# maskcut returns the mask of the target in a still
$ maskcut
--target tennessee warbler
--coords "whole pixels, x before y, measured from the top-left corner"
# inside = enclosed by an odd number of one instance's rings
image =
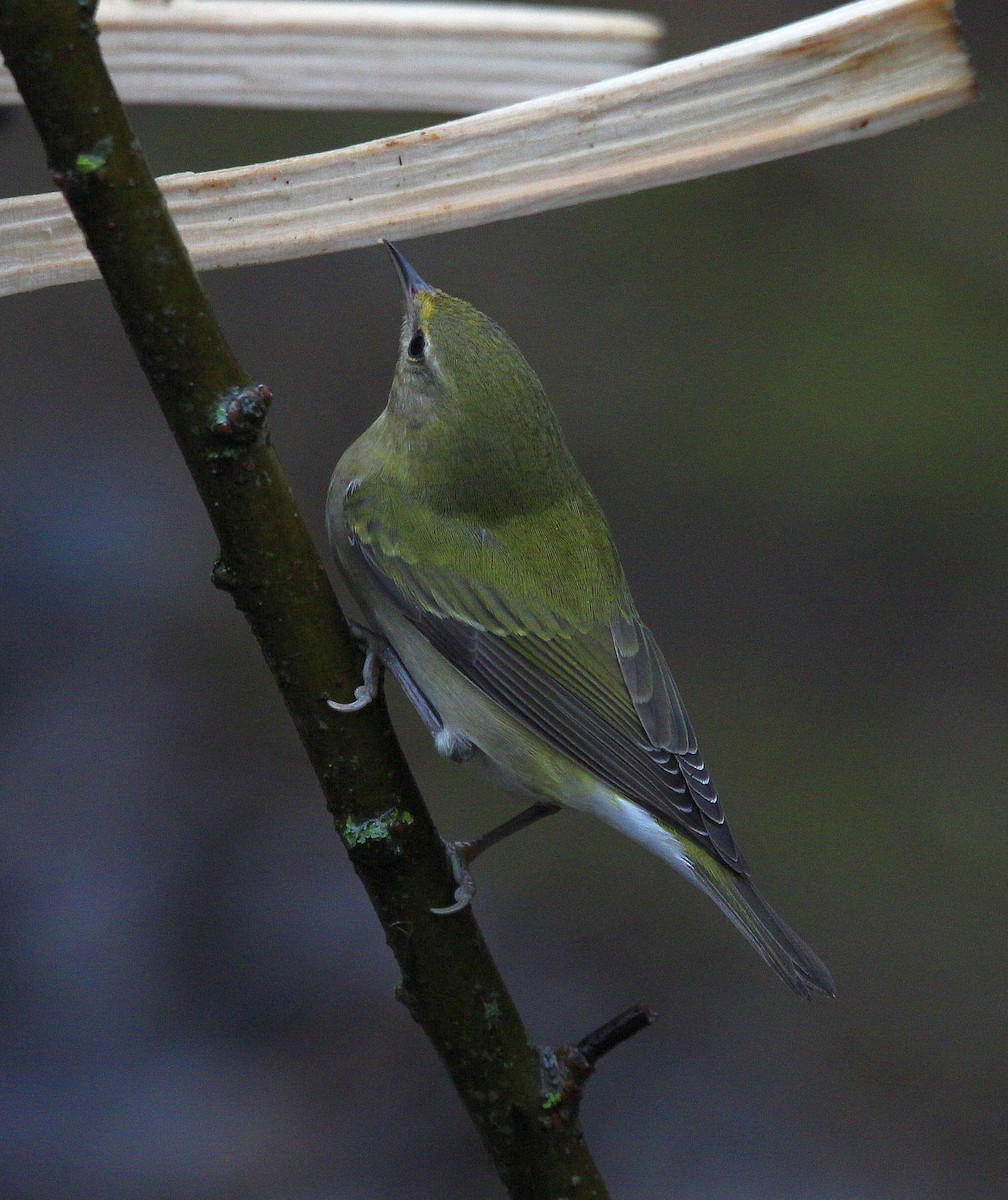
[[[573,459],[537,376],[502,329],[473,307],[426,284],[397,249],[389,245],[406,296],[400,350],[387,407],[337,464],[328,494],[327,526],[334,553],[354,596],[381,637],[380,652],[431,729],[440,752],[454,758],[477,757],[513,790],[537,799],[538,816],[561,804],[589,811],[653,851],[708,895],[796,992],[836,994],[828,969],[763,900],[734,841],[676,685],[651,632],[638,616],[606,521]],[[358,688],[360,706],[371,692]]]

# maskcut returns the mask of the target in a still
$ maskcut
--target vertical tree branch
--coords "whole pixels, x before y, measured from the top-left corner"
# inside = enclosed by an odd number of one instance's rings
[[[469,909],[444,919],[429,910],[450,900],[453,884],[443,847],[379,702],[353,716],[338,716],[326,707],[326,697],[347,699],[359,677],[360,660],[263,425],[270,396],[265,386],[254,387],[225,341],[106,73],[97,45],[93,2],[72,0],[0,0],[0,47],[45,146],[54,180],[64,193],[111,293],[124,328],[190,469],[221,544],[213,581],[230,592],[254,631],[322,785],[336,827],[367,890],[403,974],[400,995],[436,1047],[512,1196],[534,1200],[602,1200],[607,1192],[582,1138],[574,1099],[560,1103],[544,1081],[543,1054],[532,1045]]]

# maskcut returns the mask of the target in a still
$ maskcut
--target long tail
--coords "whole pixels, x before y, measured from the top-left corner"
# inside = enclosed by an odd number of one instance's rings
[[[815,991],[835,998],[835,985],[829,970],[817,955],[796,935],[761,896],[749,880],[738,875],[703,851],[695,851],[690,848],[685,865],[688,873],[701,889],[713,900],[760,954],[798,994],[809,1000]]]
[[[762,898],[748,879],[734,871],[685,834],[661,822],[640,806],[609,791],[604,802],[593,805],[591,811],[669,863],[710,897],[754,947],[763,959],[801,996],[809,999],[815,991],[835,997],[835,985],[828,969],[815,953],[797,936]]]

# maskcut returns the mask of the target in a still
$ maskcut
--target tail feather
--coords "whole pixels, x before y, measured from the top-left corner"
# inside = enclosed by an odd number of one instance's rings
[[[809,1000],[816,991],[835,998],[836,990],[832,976],[823,962],[787,925],[761,896],[751,882],[702,853],[688,855],[688,863],[694,880],[705,893],[709,895],[764,959],[798,994]]]
[[[759,894],[747,877],[734,870],[680,830],[660,821],[641,806],[611,792],[592,811],[612,826],[635,840],[669,863],[710,897],[754,947],[760,955],[799,995],[809,999],[816,992],[835,997],[835,985],[827,968],[814,952],[793,932]]]

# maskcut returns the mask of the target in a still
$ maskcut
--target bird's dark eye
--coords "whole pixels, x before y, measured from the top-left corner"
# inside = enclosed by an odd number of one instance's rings
[[[412,360],[417,361],[423,358],[426,345],[426,339],[422,330],[418,330],[411,338],[407,348],[408,357]]]

